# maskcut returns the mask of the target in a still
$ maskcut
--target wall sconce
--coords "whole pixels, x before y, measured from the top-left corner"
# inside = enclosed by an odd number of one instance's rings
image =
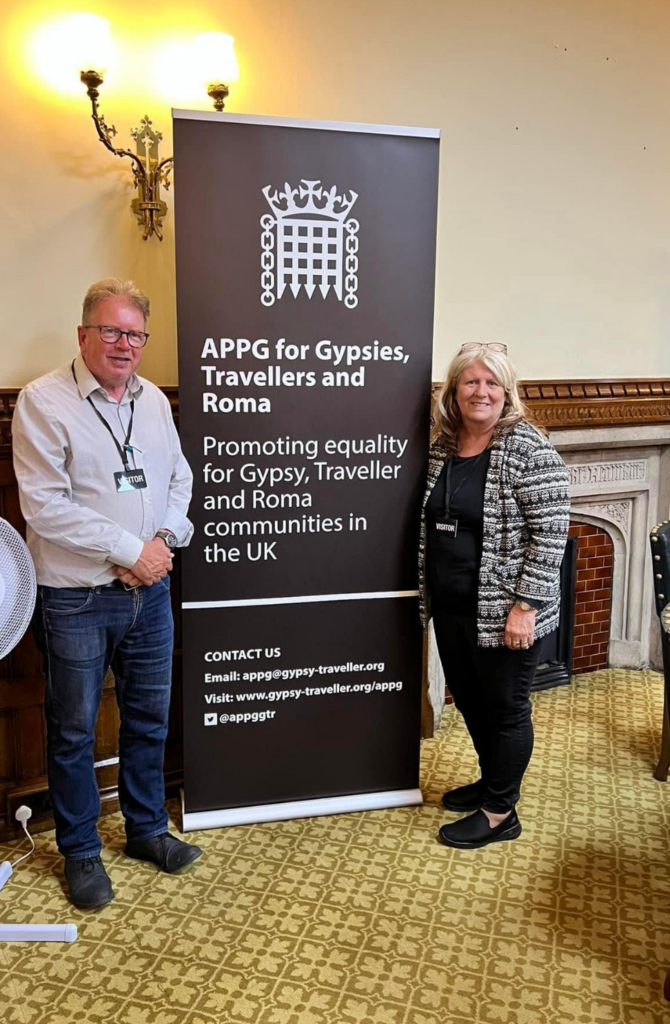
[[[96,55],[95,60],[88,58],[83,65],[89,69],[80,71],[80,79],[86,87],[91,104],[93,121],[100,141],[115,156],[128,158],[132,161],[133,183],[138,193],[131,203],[131,207],[143,232],[144,241],[154,234],[163,241],[162,224],[168,208],[160,195],[161,187],[170,188],[170,175],[174,165],[173,156],[159,160],[159,145],[163,138],[162,133],[153,129],[151,119],[146,115],[130,133],[136,144],[136,153],[129,149],[118,148],[112,143],[117,128],[107,124],[98,107],[99,88],[103,83],[106,69],[105,55],[109,47],[109,24],[104,19],[86,14],[87,23],[89,52]],[[213,100],[216,111],[222,111],[230,89],[222,80],[233,81],[238,78],[238,69],[233,47],[234,39],[227,34],[210,32],[197,37],[193,45],[193,65],[199,77],[205,82],[208,94]]]

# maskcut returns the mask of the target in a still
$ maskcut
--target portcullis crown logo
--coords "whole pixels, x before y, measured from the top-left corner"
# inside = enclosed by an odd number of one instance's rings
[[[358,305],[358,220],[347,218],[359,195],[355,191],[339,195],[335,185],[328,190],[323,188],[320,181],[303,179],[299,187],[294,189],[286,182],[282,192],[267,186],[262,191],[273,213],[262,215],[261,302],[268,307],[283,296],[287,286],[296,298],[303,287],[310,300],[317,287],[325,299],[331,287],[338,299],[350,310]]]

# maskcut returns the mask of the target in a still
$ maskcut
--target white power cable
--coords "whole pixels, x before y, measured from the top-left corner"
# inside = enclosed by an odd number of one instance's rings
[[[31,845],[31,849],[25,854],[16,859],[14,862],[6,861],[0,863],[0,890],[11,876],[15,867],[32,854],[35,850],[35,845],[27,827],[27,823],[32,815],[32,809],[25,805],[21,805],[15,813],[15,818],[21,824],[25,834]]]
[[[62,925],[49,925],[37,924],[17,925],[0,923],[0,942],[15,941],[49,941],[72,942],[77,939],[77,928],[74,924]],[[32,811],[30,807],[23,805],[15,813],[16,820],[20,822],[25,834],[31,845],[31,849],[13,862],[5,861],[0,864],[0,890],[12,875],[13,869],[35,852],[35,844],[26,824],[32,815]]]
[[[12,863],[12,868],[16,868],[16,866],[29,857],[35,850],[35,844],[33,839],[28,830],[27,822],[32,815],[32,809],[25,805],[21,805],[15,813],[15,817],[21,824],[25,834],[31,845],[31,849]]]

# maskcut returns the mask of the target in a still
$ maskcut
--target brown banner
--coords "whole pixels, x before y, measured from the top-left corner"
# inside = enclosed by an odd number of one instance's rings
[[[351,795],[373,794],[367,806],[417,801],[421,649],[415,594],[418,509],[425,474],[431,369],[438,160],[438,133],[415,129],[302,122],[176,112],[174,130],[177,181],[176,229],[181,438],[195,476],[192,516],[196,535],[183,560],[185,819],[187,828],[348,808],[336,802]]]

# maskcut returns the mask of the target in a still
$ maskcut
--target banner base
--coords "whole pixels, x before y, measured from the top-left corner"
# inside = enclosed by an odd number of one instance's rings
[[[182,791],[182,831],[186,832],[219,827],[224,827],[336,814],[385,809],[395,807],[421,805],[423,801],[421,789],[374,792],[335,797],[286,802],[189,813],[184,810],[184,799]]]

